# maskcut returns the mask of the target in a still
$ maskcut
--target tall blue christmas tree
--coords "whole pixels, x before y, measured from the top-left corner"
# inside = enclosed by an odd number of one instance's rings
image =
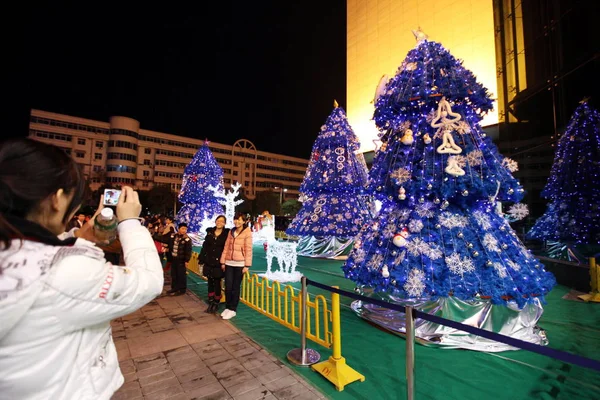
[[[355,247],[342,268],[346,277],[354,281],[362,293],[394,301],[418,304],[425,309],[455,318],[459,315],[473,319],[483,308],[495,305],[518,310],[528,304],[529,322],[535,322],[541,315],[541,300],[555,284],[555,279],[520,241],[506,219],[495,211],[497,201],[517,202],[525,193],[511,173],[512,160],[504,159],[479,125],[483,114],[492,109],[492,100],[488,92],[465,67],[440,44],[429,40],[421,31],[416,31],[417,45],[411,50],[397,72],[378,93],[375,103],[374,120],[380,131],[381,147],[376,153],[370,173],[369,189],[383,202],[379,214],[357,235]],[[464,335],[440,335],[445,330],[434,324],[423,324],[417,334],[423,338],[460,347],[470,347],[464,341]],[[355,310],[363,317],[373,311],[360,302],[354,302]],[[491,320],[481,313],[478,323],[492,327]],[[529,328],[530,341],[541,343],[542,339]],[[518,324],[518,318],[514,321],[504,321],[505,326]],[[374,322],[383,320],[373,317]]]
[[[600,244],[600,113],[589,105],[585,98],[574,112],[564,133],[558,141],[554,160],[548,181],[541,195],[549,201],[546,212],[538,218],[526,237],[532,239],[561,243],[566,246],[596,245]]]
[[[368,171],[363,155],[356,152],[361,145],[349,124],[344,110],[334,101],[334,108],[323,126],[313,146],[311,160],[300,188],[303,204],[301,209],[285,231],[289,235],[299,236],[298,254],[315,257],[336,257],[348,250],[363,224],[371,219],[369,196],[364,191],[367,183]]]
[[[181,190],[179,194],[179,199],[184,205],[177,214],[176,221],[179,223],[184,222],[188,224],[188,232],[200,236],[199,240],[201,241],[205,232],[206,227],[211,225],[217,215],[224,214],[224,208],[219,202],[213,190],[209,189],[210,186],[217,187],[219,191],[224,192],[222,168],[218,164],[209,147],[209,143],[206,139],[203,144],[198,150],[189,164],[185,167]]]

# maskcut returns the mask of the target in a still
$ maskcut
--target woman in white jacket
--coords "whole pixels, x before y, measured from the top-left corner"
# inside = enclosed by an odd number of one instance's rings
[[[82,229],[63,234],[66,225],[80,205],[84,189],[84,180],[76,163],[59,148],[28,139],[19,139],[0,143],[0,399],[109,399],[123,383],[110,326],[111,320],[135,311],[159,295],[163,287],[163,275],[161,263],[148,230],[141,225],[138,219],[141,209],[137,193],[131,187],[124,187],[116,209],[119,221],[118,232],[123,250],[125,266],[115,266],[105,260],[103,252],[93,244],[93,220]]]

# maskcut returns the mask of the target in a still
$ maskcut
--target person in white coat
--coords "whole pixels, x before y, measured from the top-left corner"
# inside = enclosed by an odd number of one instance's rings
[[[65,227],[80,206],[84,190],[84,180],[78,165],[60,148],[27,139],[4,141],[0,147],[0,399],[47,399],[108,400],[124,382],[111,333],[110,321],[136,310],[160,295],[163,287],[162,265],[149,232],[138,220],[141,209],[137,192],[125,186],[115,212],[119,221],[118,232],[126,266],[113,265],[105,260],[103,253],[93,242],[93,219],[81,228],[64,233]]]

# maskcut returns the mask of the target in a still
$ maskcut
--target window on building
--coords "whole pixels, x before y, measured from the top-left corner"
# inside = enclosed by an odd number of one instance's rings
[[[245,181],[244,184],[247,188],[249,185],[249,181]]]
[[[238,171],[234,171],[233,174],[233,176],[238,176]]]
[[[85,145],[86,143],[86,139],[84,138],[78,138],[77,143],[79,145]]]
[[[149,175],[149,171],[148,170],[144,170],[143,172],[143,176],[146,177],[150,176]]]
[[[85,156],[85,152],[79,151],[75,151],[75,157],[78,158],[84,158]]]
[[[97,141],[95,144],[96,148],[102,149],[104,147],[103,145],[104,143],[100,141]]]
[[[247,171],[244,176],[247,177],[251,176],[250,175]]]
[[[143,165],[147,165],[147,166],[151,165],[150,160],[146,159],[144,159],[143,164]]]
[[[145,148],[145,154],[151,154],[151,148]]]
[[[102,153],[95,153],[94,155],[94,159],[97,160],[102,160]]]
[[[239,163],[238,162],[234,162],[234,167],[238,167],[239,165]]]
[[[93,167],[93,171],[96,172],[98,172],[102,170],[102,166],[98,165],[94,165]]]

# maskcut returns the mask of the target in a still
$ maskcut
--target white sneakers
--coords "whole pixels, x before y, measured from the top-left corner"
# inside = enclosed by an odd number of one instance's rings
[[[228,320],[236,316],[236,312],[232,310],[228,309],[225,309],[221,314],[222,319],[227,320]]]

